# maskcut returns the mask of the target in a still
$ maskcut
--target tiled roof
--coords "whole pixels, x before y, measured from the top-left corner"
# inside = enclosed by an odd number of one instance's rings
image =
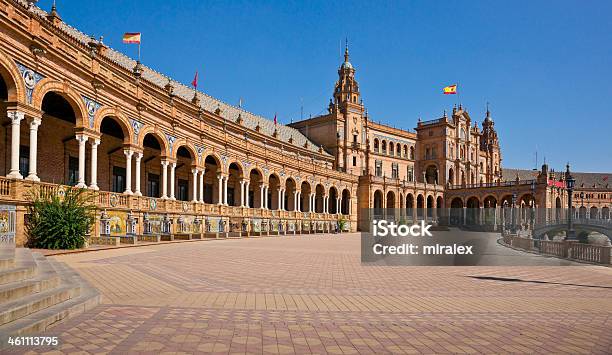
[[[276,127],[278,131],[278,139],[287,143],[292,136],[294,145],[303,148],[307,141],[309,151],[318,152],[319,147],[296,129],[281,124],[275,125],[273,121],[266,118],[249,112],[212,97],[202,92],[198,91],[198,96],[200,99],[200,105],[205,111],[214,112],[218,107],[222,111],[221,115],[227,120],[235,122],[239,114],[243,120],[243,125],[248,128],[254,130],[259,124],[261,133],[272,136]],[[143,65],[143,69],[142,78],[162,88],[163,88],[170,82],[173,86],[175,95],[187,101],[191,101],[193,97],[194,93],[193,89],[174,80],[150,68]],[[106,57],[127,70],[132,71],[136,64],[136,61],[121,53],[109,47],[106,52]],[[86,45],[91,40],[90,36],[83,33],[62,21],[59,26],[65,33],[77,40]],[[42,17],[47,16],[47,12],[35,6],[30,10]],[[27,7],[27,2],[23,0],[17,0],[22,4]],[[323,150],[323,154],[331,156]]]
[[[576,172],[571,172],[571,174],[576,180],[576,187],[597,188],[608,188],[612,189],[612,173],[598,173]],[[514,181],[516,178],[517,172],[520,180],[524,180],[535,179],[540,171],[521,169],[515,169],[503,168],[502,171],[504,181]],[[555,171],[555,178],[558,179],[564,174],[564,170],[562,171]]]

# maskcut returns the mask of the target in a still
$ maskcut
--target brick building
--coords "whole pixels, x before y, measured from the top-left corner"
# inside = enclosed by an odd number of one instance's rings
[[[357,230],[360,208],[423,209],[434,219],[437,210],[455,205],[476,208],[498,206],[508,185],[508,175],[502,170],[500,143],[488,109],[480,127],[462,106],[453,109],[451,115],[417,123],[415,132],[372,122],[362,102],[355,67],[351,63],[347,46],[326,114],[285,126],[192,89],[106,46],[101,39],[91,38],[63,22],[55,9],[48,13],[24,1],[0,0],[0,140],[0,210],[0,219],[6,221],[20,245],[25,239],[23,224],[29,190],[36,188],[60,191],[68,184],[86,188],[95,193],[100,215],[91,236],[141,236],[147,234],[217,236],[321,232],[334,230],[341,224],[346,230]],[[512,180],[513,189],[530,193],[536,204],[548,206],[563,202],[564,188],[546,173],[546,178]],[[607,184],[582,186],[593,202],[597,195],[597,216],[608,218],[612,191]]]

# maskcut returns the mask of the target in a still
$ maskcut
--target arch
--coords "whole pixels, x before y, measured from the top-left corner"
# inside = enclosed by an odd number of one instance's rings
[[[198,154],[194,146],[187,141],[186,139],[182,138],[181,139],[177,139],[173,145],[173,149],[171,157],[177,159],[178,157],[178,152],[181,147],[184,147],[190,154],[193,160],[195,165],[201,165],[199,164],[198,163]]]
[[[456,184],[455,183],[454,173],[454,169],[451,167],[450,169],[449,167],[448,178],[448,182],[452,185]]]
[[[132,128],[126,116],[121,111],[116,109],[112,107],[103,107],[98,110],[94,116],[94,124],[93,129],[100,134],[100,130],[102,122],[106,117],[110,117],[114,118],[121,127],[123,134],[125,138],[125,143],[130,143],[134,141],[134,137]],[[77,125],[78,123],[78,116],[77,118]],[[88,127],[87,125],[84,127]]]
[[[345,187],[342,191],[341,208],[341,213],[345,215],[349,215],[350,213],[350,204],[351,194],[349,189]]]
[[[395,155],[395,147],[393,142],[391,141],[390,140],[388,148],[389,154],[390,155],[392,156]]]
[[[49,92],[54,92],[66,99],[74,111],[76,118],[76,127],[85,127],[89,128],[88,116],[86,107],[82,98],[77,92],[73,90],[69,84],[65,82],[64,83],[48,78],[46,78],[41,80],[33,90],[32,99],[32,106],[42,111],[42,103],[45,95]]]
[[[383,200],[382,202],[383,196],[383,192],[380,190],[376,190],[374,193],[374,209],[382,209],[383,207]]]
[[[374,152],[379,153],[380,149],[379,141],[378,138],[375,138],[374,141]]]
[[[508,194],[506,195],[504,195],[500,200],[500,206],[503,207],[511,207],[512,205],[512,195]]]
[[[318,183],[315,187],[315,201],[314,208],[315,212],[319,213],[323,213],[324,211],[324,203],[325,189],[323,185],[324,184]]]
[[[140,131],[137,137],[137,141],[136,142],[140,147],[144,147],[144,140],[146,136],[150,134],[150,135],[154,136],[160,145],[161,151],[162,156],[168,156],[168,151],[167,149],[168,145],[165,134],[160,130],[155,127],[150,125],[145,125]]]
[[[219,184],[218,175],[222,173],[223,166],[221,163],[221,158],[214,152],[210,151],[202,154],[202,166],[205,168],[204,173],[204,202],[210,204],[215,203],[220,204],[223,197],[219,195]]]
[[[460,197],[456,197],[451,200],[451,208],[463,208],[463,201]]]
[[[259,174],[262,178],[262,182],[266,182],[265,177],[266,179],[266,176],[262,168],[256,165],[252,165],[250,168],[246,168],[245,171],[245,176],[250,176],[253,171],[254,171]]]
[[[409,193],[406,196],[406,203],[405,205],[407,209],[411,209],[414,208],[414,198],[413,194]]]
[[[387,192],[386,201],[386,208],[391,209],[396,207],[395,204],[395,194],[393,191],[389,191]]]
[[[413,160],[415,159],[415,151],[414,146],[410,146],[410,159]]]
[[[445,208],[444,207],[444,201],[442,197],[443,196],[438,196],[436,200],[436,208],[439,209]]]
[[[531,192],[520,195],[520,196],[517,200],[517,202],[518,206],[527,207],[536,207],[536,202],[535,197]]]
[[[493,208],[497,207],[497,198],[493,195],[487,195],[483,200],[483,207],[488,208]]]
[[[384,154],[388,153],[387,152],[387,142],[384,140],[383,139],[381,144],[382,152]]]
[[[599,210],[598,209],[596,206],[592,206],[589,211],[589,218],[592,219],[597,219],[599,218],[598,213]]]
[[[304,180],[300,185],[300,201],[298,201],[298,203],[300,207],[300,211],[309,212],[313,212],[311,208],[310,207],[310,202],[312,190],[312,187],[310,183],[306,180]]]
[[[425,207],[425,200],[423,195],[422,194],[418,194],[416,200],[417,217],[420,219],[423,219],[424,215]]]
[[[27,104],[26,99],[26,88],[21,74],[14,61],[9,58],[1,49],[0,52],[0,74],[7,86],[8,100],[10,102],[17,102]]]
[[[295,194],[293,194],[297,191],[297,183],[295,179],[291,177],[287,177],[284,182],[285,190],[284,204],[286,208],[285,209],[289,211],[295,211],[295,205],[296,207],[295,198]]]
[[[464,204],[462,199],[460,197],[456,197],[451,200],[450,207],[450,224],[453,225],[457,225],[462,224],[463,218],[463,208]]]
[[[434,203],[434,198],[432,195],[428,195],[426,199],[426,211],[428,218],[432,218],[433,216]]]
[[[333,185],[331,185],[328,191],[328,206],[329,204],[328,210],[330,214],[335,214],[339,213],[340,209],[341,206],[338,205],[338,201],[339,193],[337,188]]]
[[[610,208],[608,207],[603,207],[601,213],[601,218],[607,220],[611,218],[610,213]]]
[[[243,194],[241,182],[243,178],[243,169],[240,163],[236,161],[233,161],[228,164],[228,179],[227,183],[228,189],[228,196],[227,201],[228,205],[233,206],[242,206],[244,199],[242,195]]]
[[[437,184],[439,180],[438,177],[438,168],[436,164],[431,164],[426,167],[425,178],[427,183],[430,184]]]
[[[269,188],[268,195],[268,208],[273,210],[277,210],[281,209],[281,205],[280,198],[282,196],[280,192],[281,186],[281,180],[278,174],[274,172],[271,172],[268,177],[268,184]]]
[[[401,155],[405,158],[408,158],[408,147],[405,143],[403,146],[403,155]]]
[[[474,196],[467,198],[466,207],[469,208],[479,208],[480,206],[480,202],[478,197]]]

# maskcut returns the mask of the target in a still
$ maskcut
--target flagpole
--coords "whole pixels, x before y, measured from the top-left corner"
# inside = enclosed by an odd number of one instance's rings
[[[141,56],[141,45],[139,40],[138,45],[138,62],[140,62]]]

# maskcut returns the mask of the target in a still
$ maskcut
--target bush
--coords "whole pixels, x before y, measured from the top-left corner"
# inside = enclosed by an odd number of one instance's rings
[[[84,189],[67,188],[63,196],[55,191],[36,189],[31,192],[30,197],[32,202],[28,209],[28,218],[26,222],[26,229],[29,237],[28,245],[33,248],[56,249],[73,249],[85,247],[86,236],[95,220],[95,207],[93,201],[93,194]]]
[[[345,227],[346,227],[347,221],[344,217],[340,217],[337,222],[338,222],[338,233],[339,233],[343,232]]]

